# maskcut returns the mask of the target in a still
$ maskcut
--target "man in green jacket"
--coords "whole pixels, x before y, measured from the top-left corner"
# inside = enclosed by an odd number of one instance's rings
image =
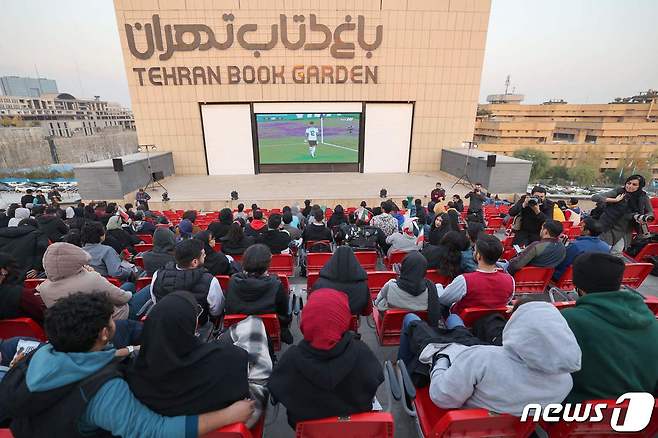
[[[620,258],[604,253],[585,253],[577,257],[573,265],[573,280],[580,296],[575,307],[562,311],[563,315],[574,334],[582,351],[582,368],[573,374],[573,388],[565,401],[572,402],[595,399],[615,399],[627,392],[646,392],[658,395],[658,321],[646,305],[641,295],[634,292],[620,290],[625,264]]]

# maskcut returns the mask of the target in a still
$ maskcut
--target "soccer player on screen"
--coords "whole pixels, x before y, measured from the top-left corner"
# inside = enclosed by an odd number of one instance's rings
[[[314,122],[310,121],[309,126],[305,131],[306,138],[309,146],[309,152],[311,157],[315,158],[316,148],[317,144],[318,128],[314,126]]]

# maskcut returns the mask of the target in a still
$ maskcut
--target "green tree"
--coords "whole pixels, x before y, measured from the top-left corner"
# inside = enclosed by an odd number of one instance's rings
[[[550,167],[550,158],[548,154],[540,150],[531,148],[525,148],[514,151],[513,155],[514,157],[527,160],[533,163],[530,176],[531,180],[535,180],[544,176]]]
[[[600,171],[592,165],[588,164],[583,164],[575,167],[569,170],[570,177],[580,186],[589,186],[595,183]]]
[[[569,169],[564,166],[552,166],[547,169],[544,176],[546,178],[551,178],[555,182],[568,181],[570,178]]]

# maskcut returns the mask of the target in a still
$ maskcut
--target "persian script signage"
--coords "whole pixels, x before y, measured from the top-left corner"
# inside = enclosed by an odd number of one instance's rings
[[[131,54],[136,58],[143,61],[151,59],[157,51],[159,61],[168,61],[177,52],[224,50],[237,46],[253,52],[254,58],[260,58],[263,53],[274,48],[280,43],[288,50],[320,51],[328,49],[334,59],[355,59],[356,43],[369,60],[375,50],[381,45],[383,37],[383,25],[376,25],[374,41],[365,41],[365,17],[359,14],[355,23],[350,15],[332,31],[329,26],[319,23],[316,14],[310,14],[307,28],[305,15],[293,15],[292,22],[297,24],[297,41],[290,41],[287,15],[280,14],[278,22],[269,26],[269,42],[256,42],[253,36],[258,29],[258,24],[244,24],[234,29],[234,14],[223,14],[222,18],[226,25],[219,39],[215,30],[205,24],[161,24],[159,15],[154,14],[151,23],[125,24],[126,39]],[[249,84],[322,83],[334,84],[351,83],[363,84],[378,83],[378,66],[362,65],[296,65],[292,67],[281,65],[241,66],[229,65],[225,66],[210,66],[172,67],[166,66],[136,67],[131,70],[137,75],[140,87],[147,84],[158,86],[169,85],[200,85],[245,83]],[[314,32],[321,41],[307,42],[307,36],[312,40]],[[350,42],[346,36],[350,33],[356,37],[356,42]]]

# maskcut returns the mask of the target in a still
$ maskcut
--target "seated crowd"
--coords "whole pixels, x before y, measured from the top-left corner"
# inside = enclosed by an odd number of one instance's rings
[[[658,321],[639,293],[621,287],[626,262],[611,250],[619,242],[609,242],[610,223],[607,208],[626,209],[645,204],[634,199],[636,177],[622,189],[629,202],[610,196],[601,197],[603,221],[582,211],[573,200],[561,206],[548,200],[544,188],[536,187],[500,215],[513,232],[518,254],[503,260],[508,250],[496,235],[487,234],[487,206],[501,205],[477,185],[465,196],[468,206],[457,194],[446,203],[446,192],[437,183],[429,204],[409,197],[400,208],[390,199],[371,209],[364,200],[356,209],[338,205],[330,212],[306,199],[303,208],[287,206],[269,213],[255,205],[221,209],[211,222],[194,210],[175,215],[148,210],[148,202],[120,207],[113,203],[82,204],[62,210],[58,205],[0,205],[0,319],[28,317],[44,328],[48,341],[26,355],[17,350],[21,339],[11,338],[0,341],[0,363],[6,367],[0,385],[1,422],[17,437],[100,435],[104,433],[128,437],[195,437],[238,421],[251,427],[262,420],[270,399],[285,406],[290,427],[308,420],[370,411],[384,374],[375,353],[351,328],[356,315],[382,315],[390,309],[405,309],[398,353],[416,386],[429,386],[430,399],[442,409],[477,408],[519,416],[527,403],[547,404],[616,398],[626,392],[658,392],[658,343]],[[528,266],[552,269],[556,282],[570,269],[579,299],[562,312],[542,294],[519,298],[514,276]],[[273,257],[294,257],[305,277],[309,253],[332,252],[309,286],[305,304],[298,306],[284,279],[271,272]],[[399,251],[406,255],[391,267],[397,273],[372,296],[367,272],[357,258],[358,251],[376,251],[388,264]],[[263,315],[273,315],[283,343],[290,345],[278,357]],[[467,328],[462,317],[469,308],[498,310],[508,307],[508,314],[490,313]],[[563,222],[566,215],[580,221],[581,235],[565,245]],[[298,310],[302,339],[294,345],[292,323]],[[428,279],[429,270],[446,279],[442,284]],[[233,325],[222,324],[227,315],[241,315]],[[35,288],[25,287],[27,279],[36,281]]]

